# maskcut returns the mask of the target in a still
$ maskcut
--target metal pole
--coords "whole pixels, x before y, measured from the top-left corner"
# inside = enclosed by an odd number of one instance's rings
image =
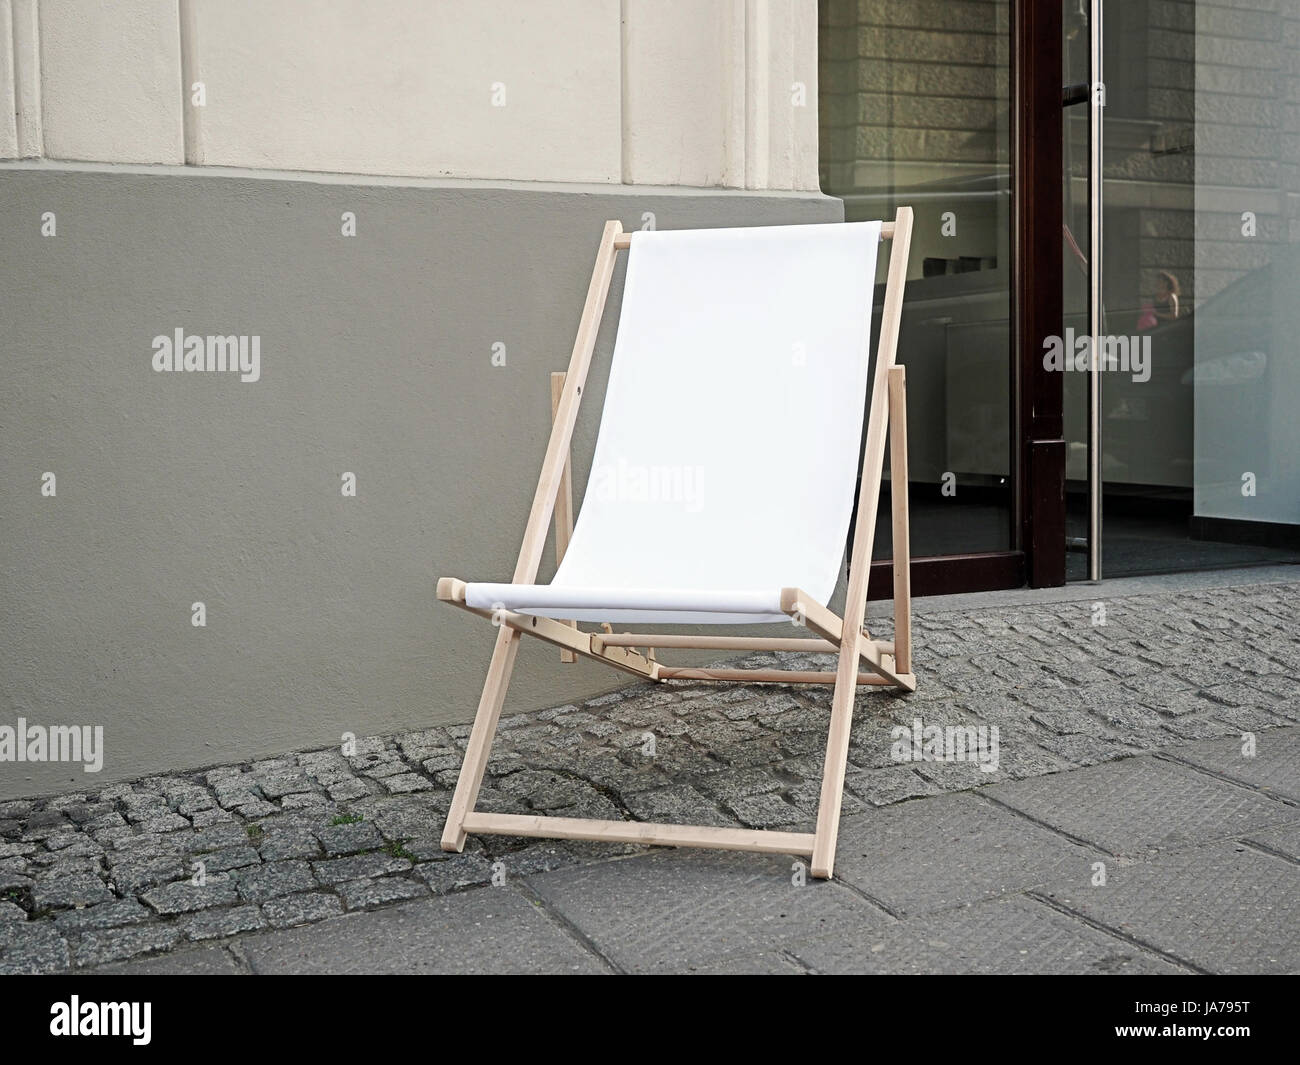
[[[1104,88],[1102,54],[1102,17],[1103,0],[1091,0],[1089,21],[1091,90],[1089,104],[1089,200],[1090,222],[1089,275],[1089,313],[1090,351],[1088,413],[1089,520],[1088,533],[1088,574],[1091,581],[1100,581],[1102,574],[1101,370],[1103,246],[1102,223],[1102,181]]]

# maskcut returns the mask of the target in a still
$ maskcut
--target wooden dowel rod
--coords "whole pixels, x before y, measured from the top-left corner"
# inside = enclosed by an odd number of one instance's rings
[[[707,848],[777,854],[811,855],[813,843],[812,834],[724,827],[656,824],[652,823],[477,812],[471,812],[465,816],[464,825],[467,832],[532,837]]]
[[[624,233],[615,238],[614,247],[615,250],[627,250],[631,247],[632,233]],[[881,239],[893,239],[895,231],[895,223],[891,222],[883,222],[881,228]]]
[[[825,654],[838,652],[838,644],[822,639],[791,637],[761,637],[631,633],[603,634],[599,635],[600,642],[606,646],[673,648],[711,650],[787,651]],[[881,653],[894,654],[894,644],[889,641],[874,641],[874,645]]]
[[[633,633],[601,634],[601,640],[605,645],[615,646],[700,649],[715,650],[799,651],[815,653],[832,653],[838,648],[825,640],[794,637],[784,638],[769,638],[691,635],[676,635]]]
[[[801,671],[731,668],[710,669],[683,667],[668,667],[660,664],[657,676],[659,680],[691,680],[766,683],[818,684],[832,685],[836,682],[837,673],[826,671]],[[858,685],[891,685],[891,681],[875,673],[858,673]]]

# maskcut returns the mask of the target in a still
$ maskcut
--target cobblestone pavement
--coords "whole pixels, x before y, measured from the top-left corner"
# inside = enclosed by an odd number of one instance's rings
[[[1026,952],[998,960],[1008,940],[1027,936],[1036,956],[1085,970],[1297,970],[1300,826],[1300,713],[1300,580],[1273,583],[1104,597],[1104,620],[1090,601],[948,609],[936,599],[915,618],[917,693],[866,692],[857,701],[836,883],[791,898],[791,859],[502,838],[471,839],[464,855],[445,855],[437,845],[469,726],[443,727],[360,741],[351,757],[334,748],[117,784],[97,791],[0,803],[0,973],[33,973],[131,963],[158,971],[260,971],[307,966],[303,937],[329,930],[331,970],[385,968],[372,947],[388,934],[421,953],[411,968],[489,967],[497,949],[501,967],[558,970],[823,971],[1017,967]],[[816,811],[830,689],[675,685],[638,685],[588,701],[504,719],[479,805],[486,810],[809,830]],[[895,726],[998,726],[998,771],[969,762],[895,760]],[[1125,873],[1120,890],[1088,894],[1097,860]],[[825,656],[751,656],[749,663],[828,668]],[[477,954],[462,957],[455,922],[477,925]],[[888,639],[887,604],[872,604],[872,631]],[[1254,733],[1261,757],[1241,758],[1242,733]],[[1246,899],[1226,925],[1220,902]],[[486,916],[495,916],[500,937],[481,931]],[[927,921],[925,935],[907,931],[908,919]],[[672,904],[697,892],[709,905]]]

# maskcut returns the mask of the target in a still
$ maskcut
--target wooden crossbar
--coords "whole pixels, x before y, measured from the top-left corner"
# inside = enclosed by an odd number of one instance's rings
[[[499,630],[442,838],[443,850],[462,851],[468,832],[477,833],[751,851],[810,857],[812,875],[826,879],[832,875],[854,700],[859,686],[891,686],[913,692],[907,498],[905,375],[895,360],[913,218],[911,208],[901,207],[893,223],[882,223],[881,238],[893,240],[870,406],[862,454],[862,470],[846,606],[842,618],[797,588],[781,589],[781,608],[811,631],[813,638],[775,638],[585,632],[576,623],[503,610],[484,610],[468,606],[464,581],[442,577],[437,586],[438,599],[493,620]],[[489,813],[474,810],[522,634],[528,634],[561,648],[565,658],[587,658],[654,682],[673,680],[834,685],[816,832],[807,833]],[[557,561],[562,557],[573,527],[570,450],[576,417],[613,271],[615,254],[633,243],[618,221],[605,224],[568,369],[552,375],[552,429],[512,582],[527,585],[535,580],[552,515],[556,520]],[[874,531],[882,478],[886,433],[890,442],[894,547],[894,641],[874,641],[863,626]],[[673,667],[655,660],[651,648],[838,652],[836,671]]]
[[[813,834],[719,827],[472,812],[467,816],[464,827],[470,832],[519,836],[732,850],[811,856],[814,838]]]
[[[620,234],[616,239],[614,246],[616,250],[627,250],[631,248],[632,233]],[[880,235],[882,240],[888,240],[894,238],[896,231],[896,223],[884,222],[881,226],[881,231]]]
[[[683,635],[669,634],[603,633],[594,635],[600,644],[612,646],[714,650],[785,651],[823,654],[838,651],[838,641],[805,638],[733,637],[697,634]],[[894,644],[888,641],[873,641],[883,653],[894,653]]]
[[[839,673],[832,671],[808,671],[750,668],[706,668],[672,667],[660,663],[658,680],[724,681],[738,683],[800,684],[820,685],[835,684]],[[858,673],[856,684],[864,686],[887,686],[896,683],[876,673]]]
[[[693,635],[625,633],[612,633],[598,636],[603,644],[618,646],[715,650],[786,651],[824,654],[837,650],[837,646],[825,640],[804,638],[738,637],[705,635]]]

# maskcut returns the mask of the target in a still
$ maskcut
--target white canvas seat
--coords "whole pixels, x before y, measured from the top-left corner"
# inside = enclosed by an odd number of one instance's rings
[[[439,581],[439,598],[498,622],[497,646],[442,842],[458,851],[468,831],[648,841],[811,854],[814,875],[830,875],[853,697],[860,684],[888,683],[911,691],[909,610],[903,377],[894,357],[912,214],[903,207],[894,221],[622,234],[619,223],[607,223],[569,371],[553,376],[554,427],[513,580],[502,582]],[[752,679],[836,684],[822,810],[815,835],[478,814],[473,808],[519,637],[524,632],[556,644],[568,658],[586,656],[651,680],[742,679],[743,671],[672,668],[654,658],[656,647],[785,649],[787,645],[839,653],[836,674],[765,671]],[[572,519],[568,450],[617,250],[630,251],[618,328],[594,455],[576,523]],[[892,408],[896,419],[893,441],[896,639],[875,642],[861,629],[886,432]],[[792,619],[812,630],[814,638],[715,638],[583,631],[578,622],[725,625],[780,622],[789,629]],[[842,567],[861,460],[863,473],[846,616],[856,621],[848,627],[827,608]],[[872,304],[882,235],[893,240],[874,384],[870,378]],[[536,581],[546,529],[554,515],[559,565],[549,584]]]
[[[801,587],[825,605],[834,589],[846,542],[866,402],[871,314],[881,222],[634,233],[610,375],[590,477],[572,539],[551,585],[469,584],[469,605],[596,622],[790,623],[778,606],[781,587]]]

